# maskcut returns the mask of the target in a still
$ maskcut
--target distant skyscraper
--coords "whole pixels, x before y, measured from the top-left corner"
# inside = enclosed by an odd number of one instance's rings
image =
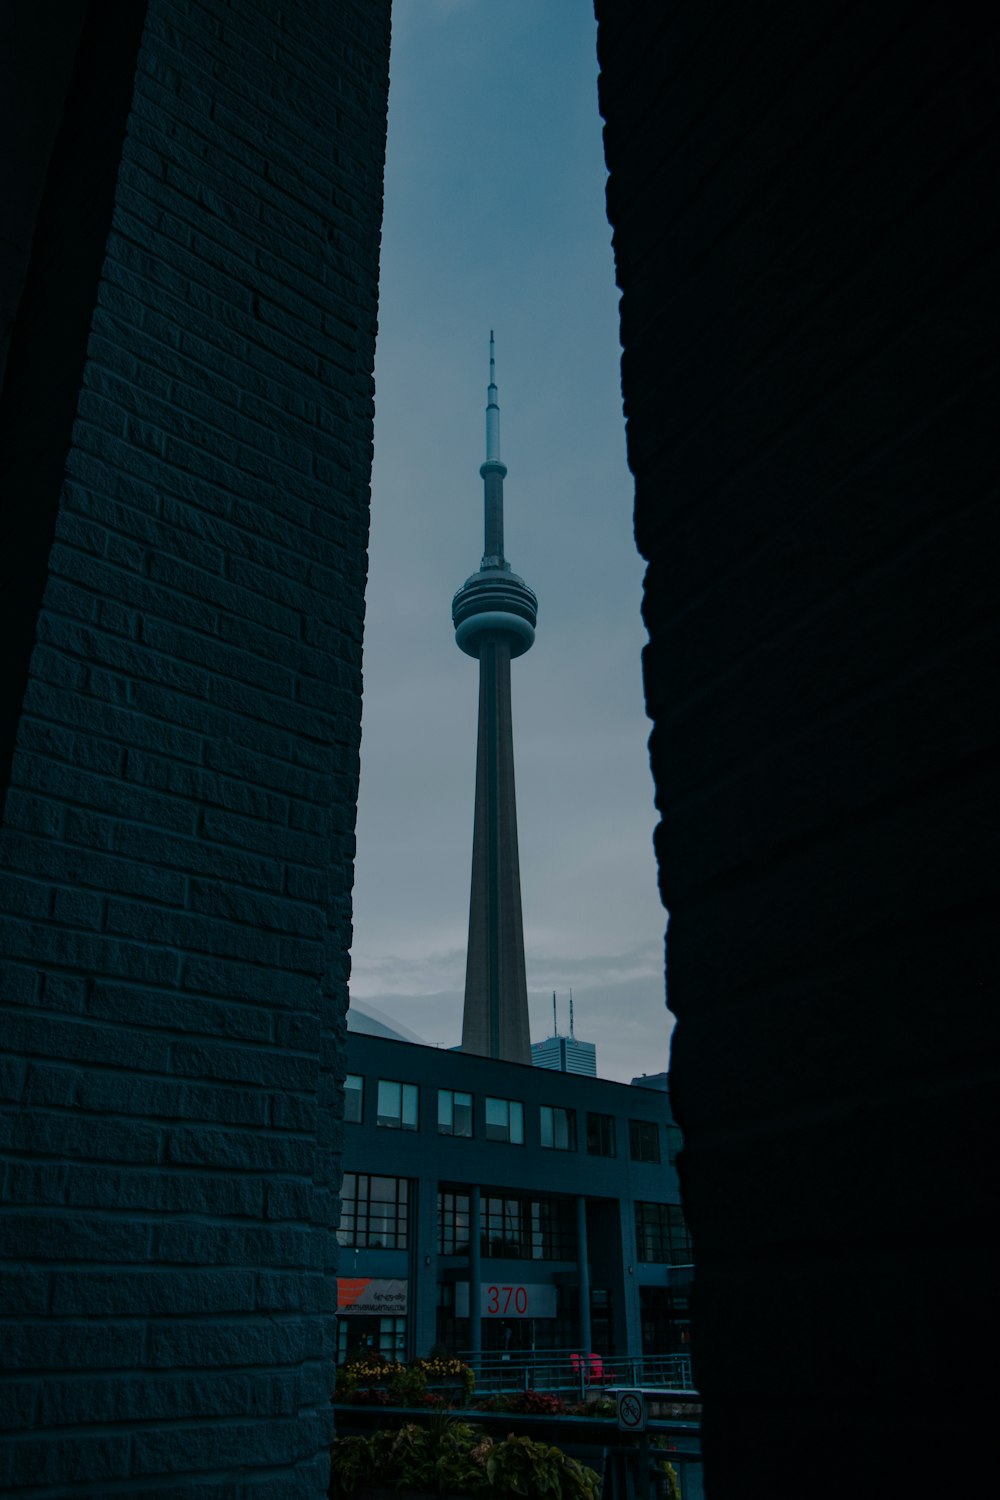
[[[556,1016],[556,996],[553,992],[553,1035],[531,1045],[531,1058],[533,1066],[591,1077],[596,1077],[596,1049],[595,1044],[575,1038],[574,1031],[572,993],[570,997],[570,1017],[569,1036],[559,1035]]]
[[[503,534],[503,479],[508,471],[500,458],[499,419],[492,330],[490,337],[490,374],[486,412],[486,458],[479,471],[484,481],[485,547],[479,571],[469,578],[453,598],[452,613],[458,647],[480,661],[478,740],[470,913],[462,1041],[463,1051],[525,1063],[531,1063],[520,887],[512,737],[510,662],[533,645],[537,598],[505,560]]]

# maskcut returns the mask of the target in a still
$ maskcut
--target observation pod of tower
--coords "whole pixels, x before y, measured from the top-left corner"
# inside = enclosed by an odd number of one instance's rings
[[[458,648],[480,662],[480,683],[476,787],[468,949],[462,1040],[462,1051],[531,1064],[522,919],[514,778],[510,663],[533,645],[537,612],[536,596],[504,559],[503,481],[508,471],[500,458],[499,421],[493,332],[490,337],[490,373],[486,412],[486,459],[479,470],[484,482],[484,552],[479,571],[469,578],[453,597],[452,614]]]

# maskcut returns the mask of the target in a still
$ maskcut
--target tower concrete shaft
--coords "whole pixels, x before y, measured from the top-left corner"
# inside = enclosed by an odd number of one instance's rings
[[[532,646],[537,612],[536,596],[511,569],[503,554],[503,480],[507,472],[499,454],[499,409],[495,379],[493,334],[490,338],[490,377],[486,415],[486,459],[480,470],[484,483],[485,550],[479,572],[471,576],[454,597],[452,611],[458,646],[480,661],[478,742],[472,872],[462,1051],[531,1064],[520,883],[513,754],[510,663]]]
[[[523,935],[515,791],[511,702],[510,643],[499,631],[483,637],[480,654],[479,718],[472,872],[462,1050],[527,1063],[531,1061]]]

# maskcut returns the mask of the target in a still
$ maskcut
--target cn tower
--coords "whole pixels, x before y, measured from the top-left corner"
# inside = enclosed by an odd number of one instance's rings
[[[500,457],[499,412],[495,374],[494,341],[491,330],[489,382],[486,411],[486,459],[479,469],[484,482],[485,546],[479,570],[454,595],[452,613],[458,648],[479,661],[479,715],[472,872],[462,1051],[531,1064],[522,919],[513,756],[510,663],[533,645],[537,610],[536,596],[504,559],[503,482],[507,470]]]

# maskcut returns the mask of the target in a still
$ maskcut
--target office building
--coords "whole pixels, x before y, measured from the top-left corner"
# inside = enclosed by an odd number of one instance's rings
[[[677,1141],[668,1095],[661,1091],[353,1032],[348,1035],[339,1296],[339,1358],[368,1343],[388,1357],[424,1356],[435,1342],[461,1354],[595,1350],[606,1358],[688,1352],[686,1270],[692,1260],[674,1163]]]

